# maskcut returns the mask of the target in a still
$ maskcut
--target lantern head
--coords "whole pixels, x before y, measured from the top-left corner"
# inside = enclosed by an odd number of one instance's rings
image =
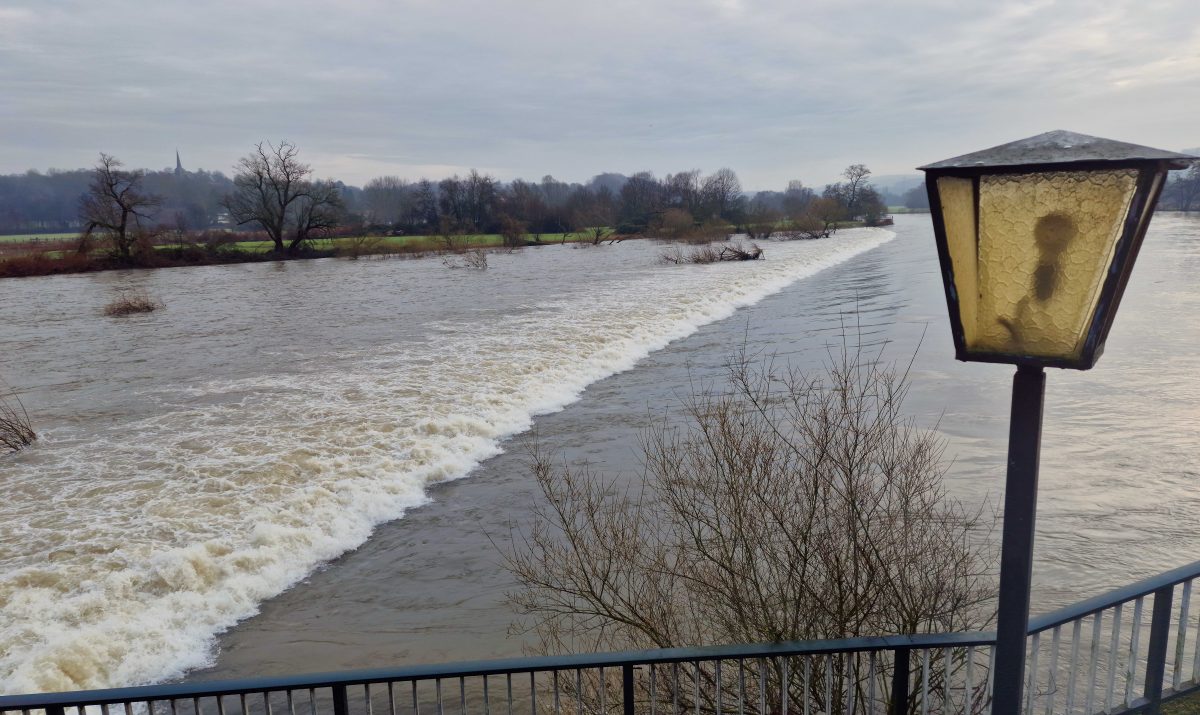
[[[1099,356],[1169,169],[1185,168],[1195,157],[1063,131],[1054,131],[923,167],[958,360],[1090,369]]]

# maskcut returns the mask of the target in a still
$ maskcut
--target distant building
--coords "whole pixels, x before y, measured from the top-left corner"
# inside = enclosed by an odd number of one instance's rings
[[[174,175],[177,177],[182,176],[184,172],[181,162],[179,153],[177,148],[176,155],[176,166],[174,170]]]

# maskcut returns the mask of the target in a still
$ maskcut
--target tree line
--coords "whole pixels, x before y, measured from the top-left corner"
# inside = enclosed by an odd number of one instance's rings
[[[421,235],[477,233],[530,236],[536,242],[541,235],[572,233],[603,227],[624,234],[655,232],[680,236],[712,227],[762,234],[791,229],[822,233],[844,220],[878,216],[886,210],[880,195],[869,183],[870,170],[860,164],[848,168],[842,181],[825,186],[820,193],[794,180],[782,191],[745,192],[735,171],[725,167],[707,175],[695,169],[657,177],[652,172],[598,174],[586,183],[567,183],[548,175],[537,181],[517,179],[507,183],[475,170],[438,181],[387,176],[372,179],[362,189],[329,179],[316,179],[293,143],[262,142],[238,161],[232,177],[210,171],[127,170],[117,158],[104,154],[93,169],[0,176],[0,233],[78,232],[107,238],[119,255],[127,257],[140,240],[159,232],[220,228],[262,231],[280,252],[296,252],[310,239],[337,234],[371,233]]]

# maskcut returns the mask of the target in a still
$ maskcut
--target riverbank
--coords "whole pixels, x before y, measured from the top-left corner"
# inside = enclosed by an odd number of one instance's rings
[[[277,253],[271,240],[231,240],[236,234],[205,232],[193,237],[160,243],[145,251],[126,258],[115,257],[106,251],[94,250],[85,254],[78,253],[78,237],[67,234],[52,234],[53,238],[34,236],[0,236],[0,279],[83,273],[129,269],[147,269],[331,258],[416,258],[434,255],[450,255],[476,250],[513,249],[568,244],[597,244],[649,238],[687,243],[706,240],[699,235],[673,239],[637,234],[597,233],[594,229],[569,233],[528,234],[514,244],[498,234],[387,236],[360,235],[310,240],[295,251]],[[839,223],[836,230],[863,227],[862,221]],[[728,234],[710,237],[713,241],[732,237],[735,229],[730,225]]]
[[[312,240],[293,252],[277,253],[269,240],[189,240],[159,245],[128,258],[120,258],[101,250],[81,255],[76,249],[78,239],[0,241],[0,278],[30,277],[130,269],[144,269],[300,260],[335,257],[350,258],[379,257],[417,258],[430,255],[451,254],[470,250],[502,248],[505,240],[500,235],[460,235],[447,238],[435,236],[354,236]],[[553,234],[525,240],[514,248],[587,242],[594,240],[582,234]],[[630,239],[635,237],[608,235],[603,241]]]

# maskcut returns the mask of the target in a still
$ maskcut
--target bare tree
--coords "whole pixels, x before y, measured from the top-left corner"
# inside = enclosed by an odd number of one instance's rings
[[[94,169],[87,192],[81,200],[80,213],[84,228],[80,241],[81,252],[85,252],[96,234],[108,243],[113,255],[128,261],[152,218],[151,211],[160,205],[162,199],[143,190],[144,172],[121,170],[122,163],[114,157],[101,153],[99,162]]]
[[[345,209],[339,187],[331,181],[308,181],[304,192],[296,203],[294,235],[288,247],[289,252],[294,252],[305,242],[312,239],[323,238],[340,224]]]
[[[858,350],[843,348],[819,375],[755,364],[744,355],[731,362],[727,387],[703,391],[686,403],[686,423],[657,422],[643,438],[644,482],[632,486],[583,467],[555,467],[542,451],[534,449],[533,472],[543,493],[530,526],[516,535],[506,560],[520,587],[509,596],[543,653],[662,648],[969,630],[989,622],[992,554],[984,513],[950,497],[942,487],[944,442],[901,414],[907,387],[905,371]],[[845,712],[840,686],[828,703],[823,672],[804,682],[786,679],[775,661],[766,677],[767,703],[799,702],[806,693],[823,712]],[[758,680],[757,666],[749,663],[720,672],[708,667],[696,671],[707,686],[679,694],[681,707],[715,712],[713,698],[737,699],[738,674]],[[859,673],[857,711],[866,712],[867,669],[845,669],[847,654],[834,655],[834,674]],[[591,707],[600,683],[592,676],[577,693]],[[638,673],[639,699],[651,699],[648,673]],[[745,701],[747,711],[760,715],[757,704]]]
[[[742,191],[739,179],[734,171],[728,168],[721,168],[713,174],[705,178],[701,190],[705,209],[708,215],[704,218],[712,216],[726,217],[742,196]]]
[[[400,223],[405,215],[410,211],[413,203],[413,190],[406,179],[394,176],[375,177],[367,182],[363,189],[367,222],[373,224],[383,224],[394,225]]]
[[[225,197],[223,204],[238,225],[256,224],[271,237],[275,253],[293,252],[310,238],[337,225],[342,207],[340,193],[332,183],[310,181],[311,167],[299,161],[297,146],[283,140],[278,146],[261,141],[253,152],[238,161],[234,183],[234,191]]]

